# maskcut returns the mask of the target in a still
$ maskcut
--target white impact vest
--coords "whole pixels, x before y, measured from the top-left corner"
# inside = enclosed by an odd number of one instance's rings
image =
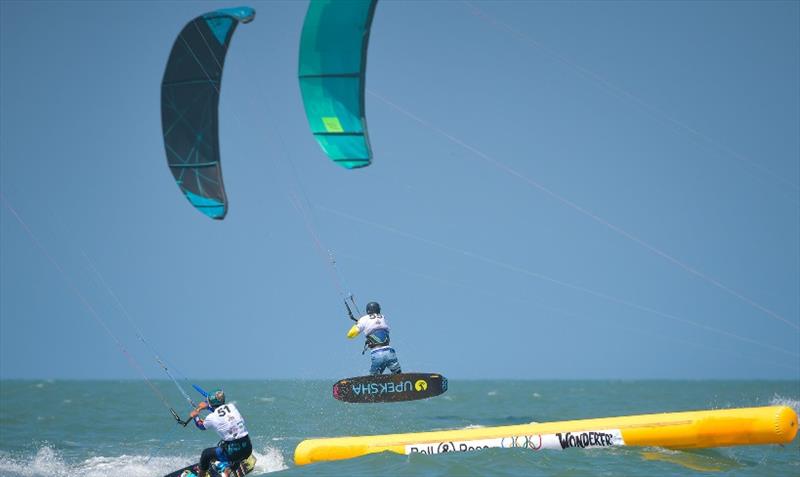
[[[358,321],[356,325],[360,333],[362,333],[365,337],[378,330],[383,330],[390,331],[390,328],[386,319],[382,314],[363,315]],[[371,349],[374,351],[378,349],[382,349],[389,346],[379,346]]]
[[[215,430],[224,441],[231,441],[249,435],[245,425],[244,420],[235,405],[231,403],[227,403],[215,408],[214,411],[207,415],[203,422],[205,428]]]

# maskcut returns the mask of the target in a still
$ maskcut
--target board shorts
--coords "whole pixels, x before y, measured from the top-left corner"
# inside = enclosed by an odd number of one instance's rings
[[[401,368],[394,349],[390,347],[385,347],[372,350],[371,353],[371,360],[370,375],[380,375],[387,368],[394,374],[402,373]]]
[[[205,449],[202,453],[199,465],[201,472],[209,469],[212,461],[217,461],[226,465],[230,465],[241,461],[252,455],[252,447],[249,435],[232,441],[223,441],[219,443],[217,447],[209,448]]]

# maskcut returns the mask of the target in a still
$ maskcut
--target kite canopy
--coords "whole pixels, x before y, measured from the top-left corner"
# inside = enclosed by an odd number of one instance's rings
[[[306,113],[312,132],[325,153],[336,163],[348,169],[368,166],[371,161],[371,151],[367,134],[364,103],[366,59],[370,28],[377,0],[353,0],[347,1],[325,0],[312,0],[307,11],[302,32],[299,60],[299,83]]]
[[[248,7],[222,9],[199,16],[188,23],[179,34],[172,48],[162,80],[161,99],[162,127],[168,165],[179,187],[192,205],[206,215],[214,219],[223,219],[227,212],[227,201],[221,172],[218,130],[218,106],[223,66],[230,42],[238,23],[248,23],[254,19],[255,11]]]

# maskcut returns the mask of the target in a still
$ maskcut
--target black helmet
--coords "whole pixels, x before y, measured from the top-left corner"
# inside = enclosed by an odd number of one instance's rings
[[[382,311],[381,310],[379,303],[375,302],[369,302],[366,306],[366,313],[369,314],[378,314]]]

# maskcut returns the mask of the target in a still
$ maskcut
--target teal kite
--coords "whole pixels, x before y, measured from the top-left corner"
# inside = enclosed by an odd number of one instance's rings
[[[312,0],[306,14],[301,37],[299,60],[299,84],[309,125],[315,138],[331,160],[348,169],[364,167],[370,165],[372,156],[367,131],[364,102],[366,60],[370,29],[378,0]]]

